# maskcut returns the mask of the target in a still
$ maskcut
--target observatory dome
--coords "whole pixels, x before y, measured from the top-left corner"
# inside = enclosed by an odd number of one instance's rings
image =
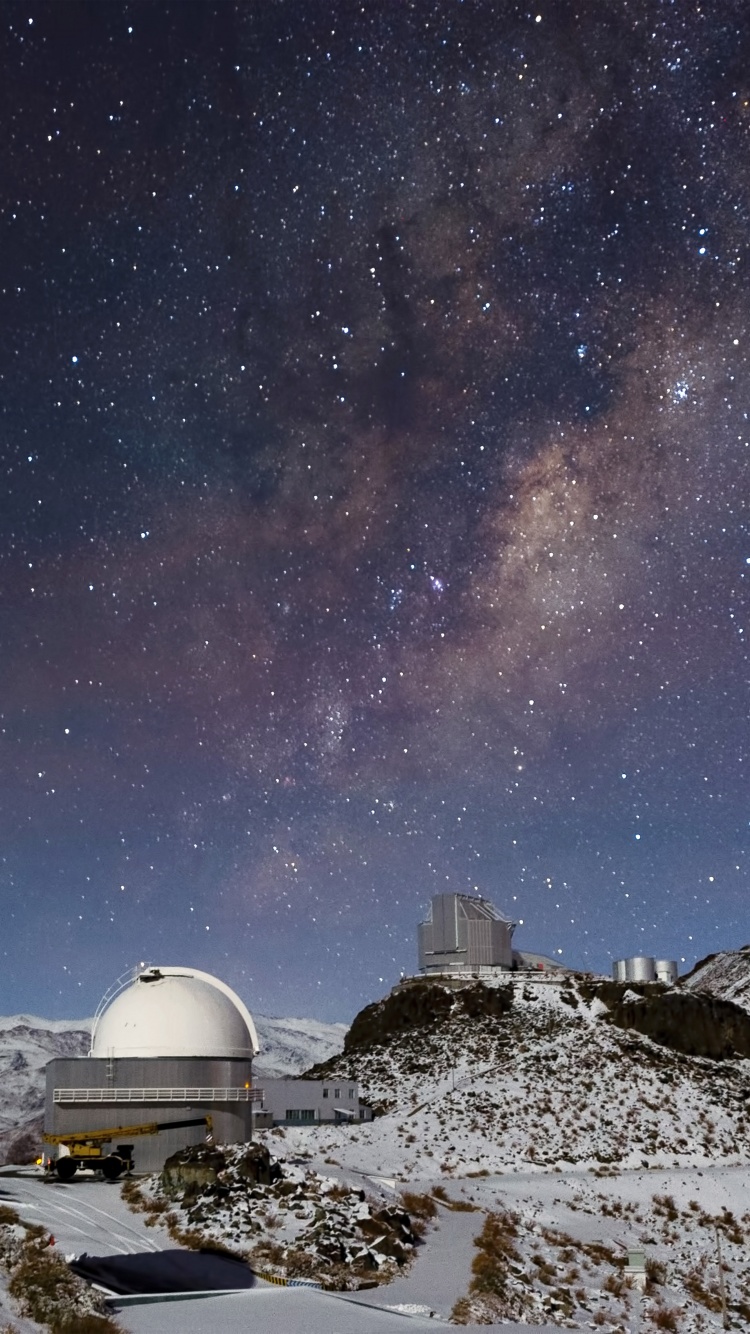
[[[172,967],[150,967],[138,974],[101,1009],[94,1022],[90,1056],[103,1058],[200,1057],[249,1059],[260,1049],[251,1015],[237,995],[225,984],[211,975],[193,969]]]

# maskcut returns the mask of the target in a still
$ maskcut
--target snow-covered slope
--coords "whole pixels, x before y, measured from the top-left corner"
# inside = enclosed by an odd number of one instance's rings
[[[278,1018],[261,1015],[254,1015],[261,1050],[254,1065],[259,1075],[280,1076],[299,1074],[311,1065],[328,1059],[342,1050],[348,1025],[344,1024],[330,1024],[311,1019],[289,1018]]]
[[[44,1070],[48,1061],[56,1056],[78,1056],[87,1053],[90,1042],[90,1020],[49,1020],[35,1016],[17,1015],[0,1019],[0,1161],[4,1157],[7,1146],[22,1129],[42,1117],[44,1102]]]
[[[610,1009],[592,984],[567,980],[559,985],[516,981],[502,989],[508,1009],[482,999],[490,994],[481,986],[461,992],[431,985],[406,997],[407,1013],[386,1001],[370,1021],[372,1034],[356,1020],[352,1035],[361,1029],[365,1039],[315,1073],[359,1078],[361,1095],[386,1113],[356,1130],[356,1161],[364,1171],[409,1177],[430,1173],[527,1171],[554,1168],[618,1166],[632,1168],[739,1162],[750,1154],[750,1128],[745,1119],[750,1060],[738,1059],[713,1060],[678,1052],[610,1022]]]
[[[680,986],[686,990],[707,993],[720,999],[730,1001],[750,1012],[750,944],[736,951],[724,951],[711,955],[698,963],[690,974],[680,980]]]

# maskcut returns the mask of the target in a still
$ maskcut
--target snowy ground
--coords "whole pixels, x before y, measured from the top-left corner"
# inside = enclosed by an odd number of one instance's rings
[[[489,1211],[510,1211],[520,1221],[517,1241],[521,1262],[517,1279],[528,1322],[546,1325],[544,1272],[532,1256],[545,1261],[556,1281],[584,1294],[573,1323],[611,1329],[654,1328],[648,1318],[663,1309],[677,1313],[679,1334],[721,1328],[713,1219],[719,1219],[729,1303],[748,1286],[747,1239],[750,1166],[662,1169],[599,1176],[587,1171],[513,1173],[491,1177],[455,1177],[411,1269],[386,1287],[360,1292],[353,1299],[291,1289],[259,1287],[245,1296],[124,1308],[118,1319],[128,1334],[153,1334],[181,1330],[188,1334],[214,1326],[230,1334],[251,1324],[266,1331],[355,1334],[420,1327],[428,1318],[433,1329],[449,1319],[454,1303],[468,1292],[475,1241]],[[33,1176],[0,1176],[0,1199],[51,1230],[61,1252],[112,1254],[173,1246],[164,1229],[146,1227],[141,1215],[129,1212],[116,1185],[84,1179],[68,1184],[49,1183]],[[644,1301],[629,1290],[614,1292],[612,1256],[623,1258],[629,1248],[639,1248],[665,1268],[655,1296]],[[361,1181],[382,1198],[395,1197],[390,1181],[372,1182],[341,1164],[340,1176]],[[717,1307],[713,1312],[689,1296],[689,1276],[697,1274]],[[423,1177],[402,1184],[416,1190],[444,1189],[446,1180]],[[449,1208],[455,1200],[474,1207],[472,1211]],[[15,1321],[25,1334],[35,1327]],[[731,1214],[734,1224],[722,1223]]]
[[[707,1334],[722,1327],[717,1241],[721,1249],[731,1327],[750,1327],[750,1119],[747,1115],[750,1060],[713,1061],[686,1056],[609,1025],[600,1001],[588,1001],[574,980],[546,988],[517,980],[509,1014],[471,1018],[458,1010],[440,1024],[398,1034],[394,1041],[339,1057],[340,1071],[358,1078],[366,1096],[389,1109],[372,1123],[276,1129],[263,1135],[272,1153],[304,1176],[309,1170],[363,1190],[375,1204],[397,1204],[403,1191],[437,1195],[437,1213],[411,1266],[384,1287],[341,1296],[260,1285],[247,1295],[123,1309],[121,1324],[129,1334],[193,1333],[213,1327],[229,1334],[252,1326],[264,1331],[384,1334],[391,1328],[440,1327],[463,1298],[463,1316],[474,1322],[546,1327]],[[67,1185],[0,1175],[0,1198],[50,1229],[64,1252],[114,1253],[173,1246],[166,1232],[127,1210],[117,1186],[81,1179]],[[504,1227],[509,1244],[495,1292],[470,1292],[477,1239],[492,1216]],[[628,1250],[645,1252],[653,1282],[644,1299],[623,1279]]]
[[[257,1288],[243,1295],[118,1307],[117,1319],[127,1334],[204,1334],[207,1329],[221,1330],[223,1334],[245,1334],[248,1328],[263,1330],[265,1334],[342,1334],[388,1334],[392,1330],[437,1326],[435,1319],[386,1311],[374,1312],[359,1301],[313,1291],[265,1285],[260,1279]],[[23,1218],[43,1224],[54,1235],[57,1248],[63,1253],[120,1254],[174,1247],[165,1229],[146,1226],[142,1215],[132,1213],[121,1198],[119,1186],[85,1177],[66,1184],[46,1181],[32,1170],[18,1172],[0,1171],[0,1201],[16,1209]],[[39,1327],[12,1314],[9,1308],[0,1306],[0,1311],[15,1323],[20,1334],[36,1334]]]

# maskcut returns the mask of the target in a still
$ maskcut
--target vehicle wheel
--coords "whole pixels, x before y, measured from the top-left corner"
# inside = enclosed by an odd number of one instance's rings
[[[70,1181],[75,1176],[77,1169],[77,1162],[71,1157],[65,1156],[56,1160],[56,1170],[58,1178],[62,1181]]]
[[[124,1167],[123,1161],[117,1154],[112,1154],[105,1158],[101,1164],[101,1170],[106,1180],[114,1181],[122,1174]]]

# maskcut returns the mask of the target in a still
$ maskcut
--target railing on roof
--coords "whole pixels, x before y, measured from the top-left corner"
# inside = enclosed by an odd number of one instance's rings
[[[89,1056],[93,1054],[93,1046],[98,1023],[104,1011],[115,997],[133,983],[139,974],[147,967],[142,963],[132,966],[117,978],[115,982],[109,987],[102,997],[96,1009],[92,1026]]]
[[[170,1102],[191,1103],[238,1102],[249,1103],[262,1102],[263,1090],[259,1088],[231,1087],[155,1087],[147,1088],[111,1087],[107,1088],[56,1088],[53,1092],[53,1103],[58,1104],[89,1103],[159,1103]]]

